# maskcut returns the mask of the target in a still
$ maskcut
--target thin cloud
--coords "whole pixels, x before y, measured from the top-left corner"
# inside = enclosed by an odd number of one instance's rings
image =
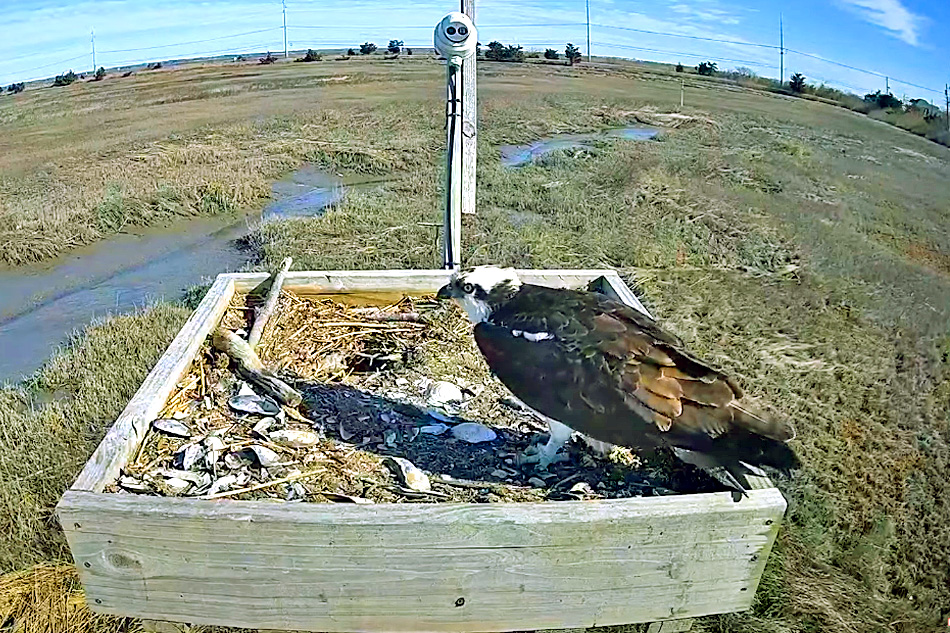
[[[898,0],[841,0],[844,6],[849,10],[859,15],[862,19],[886,29],[893,36],[913,46],[918,46],[921,32],[926,21],[925,17],[912,12]]]

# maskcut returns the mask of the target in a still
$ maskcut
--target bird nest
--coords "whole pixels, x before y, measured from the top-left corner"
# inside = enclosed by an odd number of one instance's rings
[[[264,364],[300,392],[304,400],[299,408],[281,407],[234,375],[228,357],[206,343],[110,491],[194,498],[369,503],[392,502],[507,502],[634,497],[723,490],[718,481],[662,452],[638,453],[618,447],[606,455],[596,452],[579,436],[562,451],[564,459],[542,470],[520,458],[547,428],[517,404],[489,371],[472,339],[470,322],[456,306],[430,297],[341,295],[304,297],[284,291],[256,350]],[[249,296],[236,296],[220,325],[238,331],[247,329],[255,310]]]

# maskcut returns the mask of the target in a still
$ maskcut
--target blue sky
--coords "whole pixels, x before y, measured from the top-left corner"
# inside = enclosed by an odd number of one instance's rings
[[[647,31],[778,46],[779,14],[784,16],[786,47],[799,52],[786,55],[786,77],[797,70],[816,83],[824,82],[861,93],[885,88],[884,74],[891,77],[891,90],[896,96],[923,97],[943,105],[942,87],[950,80],[950,3],[946,0],[741,0],[730,2],[719,0],[591,0],[591,49],[593,53],[694,65],[703,59],[715,59],[721,68],[749,67],[762,75],[778,77],[778,49],[641,32]],[[48,77],[72,68],[78,72],[91,69],[91,30],[96,32],[97,65],[114,66],[128,63],[197,55],[283,48],[281,3],[273,0],[214,0],[163,2],[159,0],[0,0],[4,36],[0,43],[0,83]],[[353,46],[368,39],[382,45],[394,38],[419,46],[431,45],[431,28],[447,11],[457,8],[455,2],[430,0],[397,3],[380,0],[287,0],[288,36],[291,48]],[[585,0],[478,0],[479,39],[484,43],[496,39],[533,48],[562,47],[569,40],[586,50]],[[831,60],[879,74],[869,74],[823,61]],[[938,90],[938,94],[903,84],[899,80]]]

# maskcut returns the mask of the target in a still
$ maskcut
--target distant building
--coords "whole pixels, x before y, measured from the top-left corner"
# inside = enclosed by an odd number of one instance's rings
[[[912,99],[909,103],[908,110],[914,110],[920,112],[926,116],[938,116],[942,113],[939,107],[930,103],[924,99]]]

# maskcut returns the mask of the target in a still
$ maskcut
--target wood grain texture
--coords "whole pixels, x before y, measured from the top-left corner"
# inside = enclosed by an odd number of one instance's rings
[[[376,506],[230,501],[217,502],[67,491],[58,510],[91,607],[100,612],[162,620],[243,627],[316,631],[496,631],[595,626],[682,618],[747,609],[751,604],[764,558],[775,537],[786,502],[776,489],[753,491],[738,504],[726,493],[585,502],[550,502],[526,504],[381,504]]]
[[[276,308],[285,277],[293,261],[291,257],[287,257],[283,261],[280,268],[275,274],[269,290],[263,307],[257,311],[247,341],[248,344],[252,350],[256,348],[262,336],[264,329],[272,314]]]
[[[472,214],[476,213],[477,135],[477,56],[473,55],[462,64],[462,181],[461,214]],[[476,14],[476,0],[460,0],[460,11],[468,16],[477,27]]]
[[[74,490],[100,491],[109,483],[115,480],[121,469],[138,448],[151,422],[158,415],[210,332],[221,319],[234,292],[234,282],[226,276],[219,276],[197,308],[150,372],[137,392],[117,419],[91,457],[72,486]]]

